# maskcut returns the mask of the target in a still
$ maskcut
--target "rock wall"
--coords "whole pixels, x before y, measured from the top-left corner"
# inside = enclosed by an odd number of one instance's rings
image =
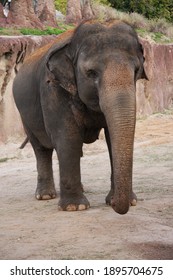
[[[46,26],[50,26],[57,27],[56,16],[54,1],[54,0],[19,0],[17,1],[12,1],[11,4],[9,12],[7,18],[5,16],[3,12],[3,7],[0,2],[0,26],[2,27],[6,27],[8,28],[14,26],[12,27],[38,28],[42,29]]]
[[[39,47],[54,39],[54,36],[29,36],[11,37],[1,36],[0,39],[0,142],[14,141],[24,135],[23,129],[18,112],[15,106],[12,94],[12,83],[16,73],[22,64],[26,57]],[[151,114],[155,112],[161,112],[165,109],[173,107],[173,44],[161,45],[149,42],[149,41],[142,39],[141,41],[144,47],[145,63],[145,68],[149,81],[141,80],[137,82],[137,116],[143,116]]]
[[[14,103],[12,92],[12,86],[13,80],[16,74],[26,57],[30,54],[36,49],[54,40],[55,36],[22,36],[16,37],[8,36],[1,36],[0,39],[0,143],[10,141],[15,141],[19,137],[24,134],[23,127],[21,123],[19,114],[16,107]]]
[[[145,68],[149,81],[141,80],[137,83],[137,113],[139,116],[144,115],[148,115],[157,112],[161,112],[165,109],[173,109],[173,44],[158,44],[142,39],[141,42],[143,46],[144,50],[145,62]]]

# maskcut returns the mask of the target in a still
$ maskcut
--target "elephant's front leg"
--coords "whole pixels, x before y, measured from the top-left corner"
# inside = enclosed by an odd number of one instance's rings
[[[88,209],[90,205],[86,197],[84,196],[81,182],[80,165],[80,158],[82,155],[82,142],[80,137],[71,137],[71,139],[65,136],[63,140],[62,138],[57,148],[57,152],[59,161],[60,179],[60,199],[58,204],[59,210],[68,211],[72,211],[83,210]]]
[[[105,132],[105,136],[108,148],[110,160],[111,170],[111,187],[109,192],[108,195],[107,194],[105,201],[106,199],[106,204],[111,205],[111,197],[113,196],[114,192],[114,185],[113,170],[112,155],[111,142],[108,129],[106,127]],[[131,206],[136,206],[137,201],[137,197],[135,193],[134,193],[132,189],[131,190],[130,200],[129,202]]]

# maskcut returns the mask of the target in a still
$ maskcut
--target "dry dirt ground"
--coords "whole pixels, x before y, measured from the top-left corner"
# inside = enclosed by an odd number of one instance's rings
[[[89,210],[78,212],[59,212],[57,206],[58,198],[47,201],[36,201],[34,195],[36,184],[36,176],[35,159],[29,144],[22,151],[18,149],[20,142],[0,146],[0,247],[0,259],[127,259],[173,259],[173,114],[158,114],[137,121],[134,158],[134,189],[139,199],[136,207],[131,207],[127,215],[118,215],[109,207],[105,205],[104,201],[109,188],[110,169],[107,149],[103,138],[95,143],[84,147],[84,156],[81,161],[82,169],[82,180],[85,187],[85,193],[89,200],[91,205]],[[54,165],[56,186],[59,193],[58,174],[58,163],[54,154]]]

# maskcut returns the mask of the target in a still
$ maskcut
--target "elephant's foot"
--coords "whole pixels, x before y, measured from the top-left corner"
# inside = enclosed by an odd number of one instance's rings
[[[58,209],[62,211],[80,211],[88,209],[90,206],[90,205],[86,197],[82,194],[81,195],[76,197],[72,196],[68,196],[61,198],[58,204]]]
[[[130,206],[136,206],[137,204],[137,198],[136,194],[132,191],[132,192],[129,203],[130,203]],[[112,188],[106,197],[106,199],[105,200],[107,205],[111,205],[111,199],[113,195],[113,191]]]
[[[113,192],[112,189],[111,189],[105,199],[105,201],[107,205],[111,205],[111,197],[113,196]]]
[[[136,194],[132,191],[130,199],[130,205],[132,206],[136,206],[137,204],[137,198]]]
[[[54,199],[56,196],[56,191],[54,187],[55,186],[50,186],[52,187],[43,188],[41,187],[37,187],[35,194],[36,199],[39,200],[45,200]]]
[[[84,186],[81,182],[81,188],[82,192],[85,192],[84,187]]]

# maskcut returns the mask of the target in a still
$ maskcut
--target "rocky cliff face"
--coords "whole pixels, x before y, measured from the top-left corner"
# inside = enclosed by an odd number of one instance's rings
[[[156,44],[143,39],[141,42],[143,46],[144,50],[145,62],[145,67],[146,71],[149,81],[142,80],[137,83],[137,109],[138,115],[148,115],[157,112],[161,112],[165,109],[173,108],[173,44]]]
[[[54,39],[54,36],[43,36],[45,37],[31,36],[9,37],[2,36],[0,39],[0,142],[14,141],[23,134],[23,129],[18,112],[13,101],[12,90],[12,83],[16,73],[22,64],[26,57],[39,47]],[[141,41],[144,47],[145,63],[145,68],[149,81],[141,80],[137,82],[137,112],[138,116],[142,116],[151,114],[155,112],[160,112],[167,108],[173,107],[173,44],[161,45],[149,42],[142,39]]]
[[[21,123],[19,114],[15,106],[12,93],[12,86],[13,80],[16,74],[26,57],[32,53],[36,49],[40,47],[49,42],[54,40],[55,36],[25,36],[13,37],[1,36],[0,39],[0,143],[3,142],[14,139],[23,135],[23,128]]]
[[[43,28],[46,26],[52,26],[56,27],[57,26],[55,8],[54,1],[52,0],[20,0],[16,1],[11,1],[11,3],[7,18],[6,17],[3,12],[3,7],[1,3],[0,4],[0,23],[1,27],[10,27],[12,26],[32,28]]]

